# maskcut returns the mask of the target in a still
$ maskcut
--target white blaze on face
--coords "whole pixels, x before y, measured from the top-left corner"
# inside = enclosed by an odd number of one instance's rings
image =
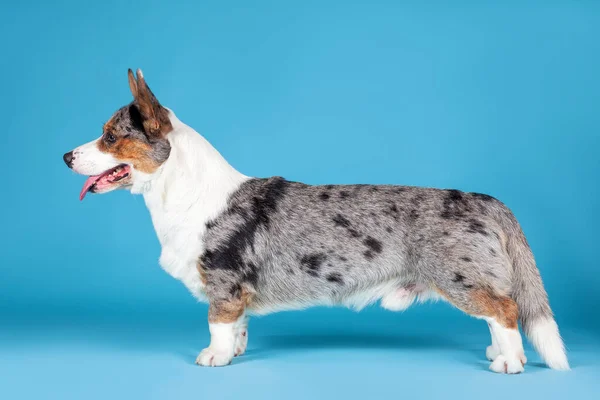
[[[121,163],[109,153],[104,153],[99,150],[97,143],[100,138],[80,146],[73,151],[73,156],[72,167],[75,172],[85,175],[99,175],[105,171],[115,167]]]

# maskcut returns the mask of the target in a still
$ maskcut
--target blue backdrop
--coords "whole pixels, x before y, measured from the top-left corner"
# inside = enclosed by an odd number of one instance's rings
[[[0,380],[10,398],[40,396],[170,398],[186,395],[258,398],[409,395],[506,397],[506,390],[559,396],[598,389],[598,308],[600,304],[598,264],[600,112],[600,2],[588,1],[388,1],[304,1],[136,2],[3,2],[0,6],[0,89],[2,193],[1,201],[0,304]],[[553,307],[570,348],[573,372],[562,374],[543,368],[534,352],[527,352],[532,362],[521,377],[503,377],[488,373],[483,351],[489,342],[486,326],[442,304],[418,306],[400,315],[373,308],[358,314],[336,308],[279,314],[251,321],[249,353],[226,369],[203,369],[192,365],[196,355],[208,342],[206,310],[158,266],[159,246],[142,198],[123,192],[77,200],[84,179],[65,168],[61,154],[100,135],[103,122],[118,108],[131,100],[125,71],[140,67],[160,101],[202,134],[241,172],[255,176],[279,175],[308,183],[387,183],[451,188],[488,193],[503,200],[519,218],[535,254]]]

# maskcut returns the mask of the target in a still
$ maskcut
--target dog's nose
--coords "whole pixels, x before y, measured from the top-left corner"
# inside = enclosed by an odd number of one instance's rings
[[[69,151],[71,152],[66,153],[63,155],[63,159],[66,164],[69,168],[72,168],[73,155],[73,151]]]

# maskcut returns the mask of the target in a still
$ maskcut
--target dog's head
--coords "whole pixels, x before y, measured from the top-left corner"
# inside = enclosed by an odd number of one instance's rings
[[[120,188],[131,188],[139,180],[145,180],[163,164],[169,156],[171,148],[166,135],[173,129],[169,117],[169,111],[160,104],[146,83],[141,70],[137,69],[136,76],[128,69],[129,86],[134,98],[133,102],[121,108],[104,124],[102,136],[65,154],[63,158],[68,167],[81,174],[89,176],[80,192],[80,200],[84,198],[87,192],[104,193]]]

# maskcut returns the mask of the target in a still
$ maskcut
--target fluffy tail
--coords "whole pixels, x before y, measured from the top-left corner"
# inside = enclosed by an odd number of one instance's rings
[[[517,221],[511,216],[511,228],[508,233],[507,249],[513,263],[514,272],[513,277],[513,297],[519,309],[519,318],[524,332],[547,365],[552,369],[561,370],[570,370],[564,345],[550,307],[547,294],[545,290],[531,250]]]

